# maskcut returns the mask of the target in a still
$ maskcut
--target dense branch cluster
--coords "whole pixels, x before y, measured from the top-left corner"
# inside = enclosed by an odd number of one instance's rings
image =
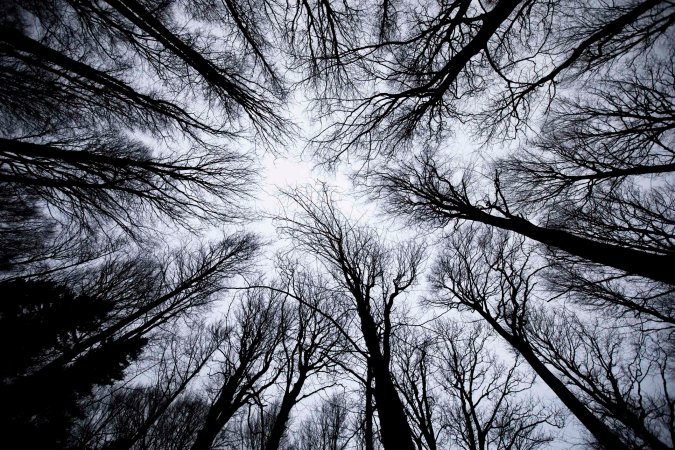
[[[291,3],[272,0],[7,0],[0,5],[0,293],[0,425],[3,448],[134,450],[393,450],[582,448],[612,450],[675,448],[675,195],[675,4],[666,0],[303,0]],[[317,166],[349,175],[355,186],[351,198],[324,183],[278,190],[279,211],[256,212],[263,152],[289,156],[300,137]],[[275,240],[254,232],[262,215],[276,227]],[[306,110],[316,134],[301,135],[300,109]],[[366,214],[347,213],[368,202]]]

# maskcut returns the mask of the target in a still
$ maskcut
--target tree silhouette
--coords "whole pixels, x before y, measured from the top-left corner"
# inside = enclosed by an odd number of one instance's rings
[[[8,300],[0,303],[2,430],[7,439],[38,448],[147,449],[292,449],[435,450],[441,448],[541,448],[556,440],[563,423],[562,402],[590,449],[670,449],[674,444],[672,390],[675,206],[673,202],[675,74],[672,55],[675,8],[668,0],[492,0],[274,1],[9,0],[0,4],[0,285]],[[257,214],[256,189],[267,172],[260,169],[260,148],[282,157],[302,141],[316,164],[353,177],[355,193],[373,201],[361,221],[348,218],[335,192],[329,187],[281,189],[282,211]],[[256,217],[273,220],[278,238],[261,239],[250,232]],[[435,259],[427,278],[423,262],[427,251]],[[256,258],[264,247],[277,252],[273,259]],[[312,125],[300,128],[300,109]],[[379,221],[382,208],[392,222]]]
[[[214,395],[200,430],[190,448],[194,450],[211,448],[219,434],[237,411],[254,400],[277,381],[281,373],[276,359],[288,325],[285,311],[278,295],[260,290],[250,290],[245,293],[241,303],[231,319],[233,323],[226,339],[218,350],[218,371],[214,380]]]
[[[496,356],[496,352],[490,351],[491,337],[485,325],[461,326],[455,323],[440,323],[438,327],[441,350],[438,351],[440,385],[449,395],[445,400],[443,424],[447,426],[450,439],[457,441],[458,447],[468,449],[507,448],[530,449],[543,448],[553,440],[553,435],[543,426],[548,425],[558,427],[562,425],[559,412],[537,399],[520,395],[531,388],[535,381],[535,377],[522,369],[520,356],[516,355],[512,363],[507,364]]]
[[[281,228],[295,243],[324,262],[334,282],[349,296],[358,319],[365,348],[355,347],[365,358],[374,382],[373,394],[380,424],[382,444],[386,449],[401,448],[414,448],[414,443],[403,405],[396,390],[391,373],[391,338],[394,326],[394,308],[396,300],[414,283],[422,256],[421,248],[411,243],[400,247],[388,248],[380,244],[374,231],[352,225],[341,214],[333,202],[329,191],[324,188],[314,195],[297,191],[287,194],[300,211],[297,217],[282,217]]]
[[[69,364],[53,365],[54,357],[73,348],[85,334],[100,329],[112,309],[112,304],[84,295],[77,295],[67,288],[51,281],[18,281],[2,282],[2,289],[7,295],[1,306],[3,367],[2,372],[2,411],[3,433],[11,443],[49,448],[68,448],[68,433],[74,419],[82,413],[78,401],[90,394],[94,386],[108,384],[123,377],[124,370],[139,353],[146,341],[141,338],[109,340],[83,354]]]
[[[576,417],[593,435],[602,448],[631,448],[635,436],[652,447],[667,448],[654,431],[649,431],[644,422],[658,421],[662,412],[645,413],[640,420],[635,420],[643,402],[633,389],[650,382],[638,375],[648,358],[639,355],[648,350],[639,347],[632,361],[627,349],[623,350],[626,360],[617,360],[621,331],[599,333],[599,329],[586,328],[576,319],[554,310],[538,299],[537,275],[542,269],[533,264],[536,255],[520,240],[484,227],[473,226],[459,229],[448,243],[447,252],[440,258],[434,271],[433,282],[441,297],[437,300],[439,304],[475,312],[515,350],[519,353]],[[667,359],[659,350],[654,367],[666,364]],[[647,404],[655,404],[662,400],[644,399]],[[636,326],[629,323],[628,330]],[[615,420],[621,421],[617,428]]]
[[[349,428],[349,411],[346,397],[335,392],[321,402],[313,411],[312,415],[302,421],[296,434],[292,448],[299,450],[346,450],[349,446],[351,439]]]
[[[243,202],[253,181],[250,158],[227,147],[245,131],[257,130],[260,141],[281,137],[285,124],[275,99],[283,95],[280,81],[273,90],[256,81],[258,53],[250,51],[241,27],[231,26],[225,39],[231,46],[218,53],[207,43],[214,33],[185,29],[182,15],[208,21],[227,12],[220,7],[181,9],[175,4],[146,5],[138,2],[112,2],[64,1],[6,3],[0,43],[3,105],[0,111],[0,184],[23,201],[38,199],[51,209],[53,217],[93,232],[115,225],[136,239],[146,233],[149,219],[195,227],[205,220],[220,224],[244,216]],[[138,81],[145,76],[156,89]],[[269,66],[267,71],[275,80],[279,76]],[[240,58],[232,56],[239,49]]]
[[[348,86],[315,98],[321,107],[328,108],[328,126],[316,137],[317,151],[323,160],[334,163],[346,155],[358,155],[369,159],[403,153],[430,139],[440,141],[454,130],[452,125],[469,122],[478,134],[492,138],[499,138],[521,132],[535,120],[539,111],[555,100],[558,92],[609,71],[620,73],[623,67],[638,67],[669,45],[669,30],[673,23],[669,4],[659,1],[634,1],[593,4],[574,1],[564,2],[503,0],[484,4],[467,1],[440,2],[431,0],[418,5],[402,2],[378,2],[365,4],[374,12],[374,20],[362,24],[360,39],[350,39],[349,33],[341,33],[327,42],[336,42],[331,51],[307,55],[308,66],[329,68],[308,73],[309,82],[323,86]],[[346,7],[337,21],[330,15],[308,17],[327,28],[334,22],[343,29],[354,22]],[[306,37],[306,29],[299,28],[294,36]]]
[[[180,416],[174,416],[176,408],[180,408],[180,404],[190,399],[189,386],[193,385],[225,337],[224,333],[216,327],[205,325],[203,318],[189,324],[186,336],[174,332],[154,334],[153,341],[147,347],[142,359],[148,361],[141,364],[150,367],[141,372],[150,381],[140,384],[113,386],[109,392],[98,393],[88,404],[87,417],[77,425],[77,446],[89,448],[104,448],[108,450],[119,450],[137,448],[161,448],[169,436],[164,435],[166,426],[182,430],[178,442],[191,442],[203,417],[198,415],[194,420],[181,424],[185,419]],[[194,398],[202,403],[202,412],[206,411],[206,399]]]
[[[403,163],[398,167],[378,174],[375,183],[378,195],[386,201],[391,211],[404,211],[412,221],[430,224],[441,227],[458,220],[467,220],[514,232],[550,247],[594,263],[615,268],[628,274],[641,276],[671,285],[675,284],[672,273],[668,270],[674,258],[672,251],[654,250],[631,244],[630,240],[617,243],[618,237],[611,239],[602,234],[592,234],[594,229],[590,228],[587,236],[576,227],[566,228],[554,223],[538,224],[525,218],[516,210],[512,210],[509,201],[504,195],[499,177],[489,181],[492,189],[484,195],[468,172],[458,173],[449,170],[434,160],[433,155],[428,154],[417,157],[414,163]],[[600,210],[593,213],[600,214]]]
[[[282,266],[281,285],[290,298],[287,302],[288,326],[287,335],[281,344],[283,355],[281,361],[284,365],[280,385],[282,393],[270,418],[270,430],[264,441],[263,450],[279,450],[287,431],[292,409],[300,402],[328,388],[320,384],[316,385],[315,379],[320,374],[335,375],[337,367],[348,347],[341,329],[341,312],[339,308],[340,303],[335,294],[325,286],[320,276],[298,270],[297,264],[289,263]]]

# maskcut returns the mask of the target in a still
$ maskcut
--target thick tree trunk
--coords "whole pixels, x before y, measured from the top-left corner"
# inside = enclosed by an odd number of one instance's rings
[[[218,434],[232,417],[237,408],[233,407],[231,403],[224,402],[215,404],[209,411],[202,427],[197,434],[195,441],[191,447],[191,450],[210,450]]]
[[[398,395],[389,370],[388,364],[381,352],[376,328],[372,318],[366,310],[364,299],[357,300],[362,332],[369,354],[369,363],[375,383],[374,396],[380,424],[382,444],[385,450],[417,450],[414,443],[412,431],[408,422],[404,407]]]
[[[576,181],[582,181],[586,180],[590,181],[595,180],[601,180],[613,178],[632,176],[650,174],[659,174],[675,172],[675,163],[671,163],[669,164],[639,165],[635,165],[631,167],[623,168],[618,168],[611,170],[594,172],[596,173],[577,175],[570,175],[565,178]]]
[[[661,255],[597,241],[572,234],[566,231],[542,227],[536,225],[524,219],[516,217],[507,218],[494,216],[475,208],[460,211],[462,217],[471,221],[476,221],[499,228],[512,231],[551,247],[555,247],[568,253],[598,264],[616,268],[631,274],[641,276],[672,285],[675,285],[675,255]]]
[[[240,406],[236,400],[237,392],[240,386],[245,368],[243,364],[228,381],[221,391],[218,397],[210,407],[202,427],[197,434],[195,441],[191,447],[191,450],[210,450],[218,434],[231,418]]]
[[[373,401],[373,390],[372,386],[373,380],[372,370],[369,363],[368,363],[366,384],[365,389],[364,433],[365,445],[365,450],[374,450],[373,418],[374,414]]]
[[[484,50],[490,40],[500,27],[524,0],[499,0],[491,10],[482,16],[482,26],[477,32],[473,39],[469,42],[447,62],[440,72],[443,77],[443,81],[439,86],[437,96],[442,96],[450,87],[472,58]]]
[[[412,433],[403,406],[397,393],[388,368],[380,361],[373,361],[373,377],[375,381],[374,395],[381,428],[381,436],[383,447],[387,450],[416,450],[412,437]]]

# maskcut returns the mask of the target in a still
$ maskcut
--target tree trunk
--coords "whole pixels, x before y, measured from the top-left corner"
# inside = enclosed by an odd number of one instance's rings
[[[191,446],[191,450],[210,450],[218,434],[238,409],[238,405],[235,404],[235,397],[238,386],[242,380],[240,375],[237,371],[235,374],[227,383],[216,400],[209,409],[202,428],[198,432],[195,441]]]
[[[374,394],[381,430],[381,440],[385,450],[417,450],[412,437],[412,431],[408,422],[404,407],[399,397],[392,379],[387,362],[381,352],[376,328],[372,318],[365,309],[365,302],[361,298],[358,307],[362,331],[369,354],[369,363],[375,383]]]
[[[280,446],[283,435],[286,429],[288,420],[292,409],[296,403],[307,376],[306,370],[302,367],[299,371],[298,379],[293,385],[291,390],[285,393],[282,399],[279,410],[276,416],[272,429],[265,445],[264,450],[277,450]]]
[[[364,433],[365,446],[365,450],[374,450],[373,420],[374,413],[373,406],[373,394],[372,383],[373,381],[372,370],[369,362],[367,365],[367,377],[365,389]]]
[[[616,450],[630,450],[608,426],[595,416],[548,368],[536,355],[525,341],[508,333],[495,319],[482,311],[476,311],[490,324],[492,328],[520,353],[537,374],[568,408],[572,413],[593,435],[604,448]]]
[[[631,274],[641,276],[672,285],[675,285],[675,255],[661,255],[596,241],[588,238],[580,237],[566,231],[542,227],[536,225],[524,219],[516,217],[504,218],[491,215],[475,208],[460,211],[462,217],[468,220],[479,222],[499,228],[512,231],[551,247],[558,248],[568,253],[598,264],[616,268]]]
[[[204,359],[203,363],[201,364],[187,377],[183,381],[175,391],[154,411],[134,433],[131,437],[115,441],[105,447],[105,450],[130,450],[136,442],[146,435],[150,429],[168,409],[176,399],[185,389],[194,377],[199,373],[209,359]]]

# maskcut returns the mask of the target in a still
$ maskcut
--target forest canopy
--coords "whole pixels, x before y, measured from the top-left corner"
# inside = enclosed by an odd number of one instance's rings
[[[268,0],[6,0],[0,4],[0,396],[2,448],[129,450],[308,450],[671,449],[675,447],[675,35],[675,4],[656,0],[306,0],[295,2]],[[280,187],[268,159],[309,163],[312,172]]]

